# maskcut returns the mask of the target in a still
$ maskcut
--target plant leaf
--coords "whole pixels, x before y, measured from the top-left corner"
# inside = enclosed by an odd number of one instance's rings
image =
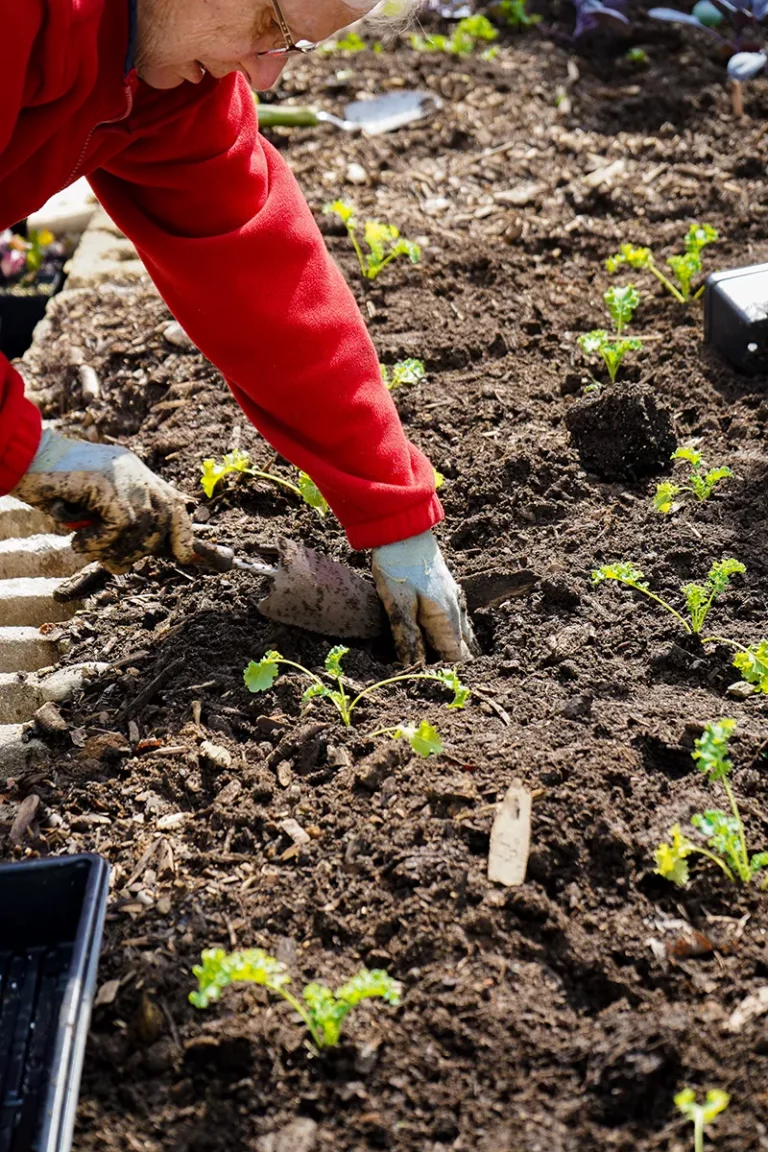
[[[675,824],[669,831],[672,843],[661,842],[657,847],[654,854],[656,863],[655,873],[683,888],[689,880],[689,867],[686,859],[695,846],[683,835],[679,824]]]
[[[669,482],[663,482],[657,486],[654,498],[654,510],[662,514],[669,514],[673,510],[674,504],[674,498],[679,492],[679,487],[673,483]]]
[[[706,723],[703,735],[695,740],[692,756],[700,771],[706,775],[711,784],[730,774],[734,765],[728,755],[728,743],[737,724],[736,719],[722,718],[720,720]]]
[[[252,462],[247,452],[236,449],[224,456],[220,465],[214,458],[204,459],[202,463],[202,473],[200,481],[206,495],[210,500],[218,483],[227,475],[233,473],[249,474],[252,470]]]
[[[323,209],[324,214],[336,214],[342,221],[350,232],[356,229],[357,223],[355,218],[356,214],[356,209],[351,203],[341,200],[337,200],[326,204]]]
[[[408,741],[413,751],[418,755],[425,758],[434,754],[442,754],[443,746],[440,736],[436,729],[426,721],[422,721],[418,726],[400,725],[393,734],[397,738],[403,738]]]
[[[350,649],[342,645],[336,645],[329,650],[325,662],[325,670],[332,676],[339,679],[343,674],[341,666],[341,661],[344,656],[349,653]]]
[[[592,583],[596,585],[606,580],[614,580],[645,591],[649,590],[644,574],[641,570],[629,562],[619,562],[611,565],[604,565],[592,572],[591,577]]]
[[[756,644],[750,646],[745,650],[736,654],[733,663],[740,671],[744,680],[757,686],[760,692],[768,695],[768,641],[762,640]]]
[[[275,991],[290,983],[290,976],[284,964],[260,949],[254,949],[227,953],[222,949],[204,950],[201,957],[202,963],[192,969],[198,980],[199,988],[189,994],[190,1003],[199,1008],[205,1008],[213,1001],[218,1000],[223,989],[233,982],[249,982],[263,985]]]
[[[298,487],[304,502],[317,510],[320,516],[325,516],[329,509],[329,505],[322,494],[319,489],[311,478],[306,472],[300,471],[298,481]]]
[[[256,693],[268,690],[272,685],[278,674],[278,665],[282,658],[281,654],[274,649],[265,654],[261,661],[257,662],[251,661],[244,671],[244,682],[247,689],[252,693]]]

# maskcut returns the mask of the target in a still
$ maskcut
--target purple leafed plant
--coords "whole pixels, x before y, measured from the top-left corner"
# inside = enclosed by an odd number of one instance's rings
[[[728,74],[733,79],[741,81],[749,80],[763,71],[768,63],[766,52],[755,48],[761,39],[761,25],[768,15],[768,0],[699,0],[690,13],[667,7],[651,8],[648,13],[650,17],[695,28],[705,33],[733,53],[728,63]]]
[[[577,12],[576,23],[573,35],[576,38],[587,32],[603,27],[621,29],[629,25],[629,21],[624,11],[628,4],[628,0],[573,0]]]

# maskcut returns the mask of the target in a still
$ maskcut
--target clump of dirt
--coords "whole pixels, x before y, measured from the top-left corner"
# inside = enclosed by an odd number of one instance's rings
[[[580,398],[567,413],[565,422],[584,468],[605,480],[634,480],[654,475],[669,468],[670,457],[677,446],[672,414],[649,385],[643,383],[619,382],[595,394]]]

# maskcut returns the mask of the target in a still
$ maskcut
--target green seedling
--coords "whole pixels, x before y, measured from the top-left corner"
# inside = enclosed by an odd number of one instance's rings
[[[524,31],[537,25],[543,19],[540,15],[528,13],[526,9],[526,0],[500,0],[500,2],[493,10],[503,21],[506,25],[516,31]]]
[[[341,661],[350,650],[341,644],[330,649],[325,661],[325,672],[335,682],[336,688],[331,688],[318,676],[305,667],[293,661],[286,659],[277,651],[268,651],[259,662],[251,661],[245,670],[244,677],[245,686],[254,694],[270,689],[277,677],[279,665],[294,668],[313,681],[302,696],[304,703],[320,697],[330,700],[337,710],[344,726],[350,727],[353,711],[361,701],[380,689],[391,684],[412,681],[432,681],[442,684],[453,692],[453,698],[447,708],[458,709],[464,707],[470,695],[470,689],[461,683],[455,670],[447,669],[402,674],[379,681],[353,696],[345,691]]]
[[[604,565],[592,572],[592,582],[596,585],[606,581],[614,581],[640,592],[664,608],[678,620],[688,634],[700,635],[707,616],[714,602],[727,588],[733,575],[745,574],[746,569],[742,563],[732,558],[714,562],[704,584],[690,583],[683,586],[682,592],[689,615],[689,620],[668,603],[651,591],[642,572],[631,563],[620,562],[612,565]],[[703,643],[719,641],[719,637],[702,638]]]
[[[611,383],[615,383],[618,372],[627,352],[640,350],[643,342],[638,338],[628,338],[621,335],[629,323],[640,301],[640,295],[636,288],[631,284],[621,288],[609,288],[604,294],[603,298],[615,330],[611,333],[603,329],[593,330],[578,337],[579,346],[586,356],[601,356],[608,372]],[[591,388],[600,386],[596,382]]]
[[[626,61],[638,67],[647,67],[650,62],[649,57],[645,50],[639,47],[634,47],[627,50],[625,57]]]
[[[396,362],[390,371],[386,365],[381,365],[382,378],[389,391],[394,391],[404,385],[413,385],[425,379],[426,373],[423,361],[415,358],[407,358],[406,360]]]
[[[402,725],[397,727],[381,728],[369,734],[370,739],[380,735],[389,735],[396,739],[403,739],[407,741],[414,752],[424,758],[442,753],[444,749],[438,731],[426,721],[422,721],[418,726],[412,725]]]
[[[680,886],[685,886],[689,878],[688,857],[692,854],[702,855],[717,865],[732,882],[738,880],[745,884],[752,883],[761,871],[768,869],[768,852],[764,851],[749,856],[743,824],[736,799],[728,777],[733,769],[733,763],[728,754],[728,743],[737,723],[732,718],[707,723],[702,736],[695,741],[693,759],[710,784],[720,783],[727,796],[731,810],[730,814],[718,809],[713,809],[692,815],[691,824],[706,837],[709,848],[704,848],[688,839],[676,823],[670,830],[671,843],[661,843],[655,851],[656,873]],[[768,875],[760,886],[768,887]]]
[[[702,455],[697,449],[690,447],[679,447],[672,455],[670,459],[688,462],[690,466],[688,482],[680,485],[670,482],[663,482],[657,486],[654,501],[654,509],[661,514],[669,514],[680,506],[676,499],[680,495],[691,494],[700,502],[706,501],[711,495],[714,489],[722,480],[733,476],[731,469],[725,466],[706,469]]]
[[[318,47],[321,54],[341,53],[346,54],[354,54],[365,50],[369,47],[364,40],[357,32],[350,30],[340,37],[324,42]],[[374,50],[380,49],[381,45],[373,45]]]
[[[421,52],[442,52],[459,56],[468,55],[481,43],[491,43],[499,36],[498,31],[484,15],[473,15],[460,20],[451,36],[438,34],[427,36],[412,34],[410,38],[411,47]],[[483,54],[484,58],[492,58],[498,50],[490,47]]]
[[[311,983],[302,990],[303,1003],[287,989],[292,979],[285,965],[259,948],[228,953],[221,949],[209,949],[202,952],[202,963],[192,968],[200,987],[189,994],[189,1000],[196,1007],[201,1009],[218,1000],[224,988],[233,983],[254,983],[265,987],[287,1001],[303,1021],[319,1050],[338,1046],[349,1011],[365,999],[378,998],[393,1006],[400,1005],[401,985],[384,971],[361,969],[350,981],[333,991],[326,985]]]
[[[211,498],[217,486],[228,474],[241,474],[273,482],[292,492],[317,511],[320,516],[325,516],[329,507],[321,492],[307,473],[299,471],[296,485],[276,474],[254,468],[247,452],[236,449],[224,456],[220,464],[213,458],[203,459],[202,466],[201,485],[207,497]]]
[[[700,297],[705,289],[703,284],[692,295],[692,282],[702,273],[702,262],[701,253],[704,247],[718,239],[718,232],[712,225],[692,223],[684,239],[684,253],[670,256],[666,262],[677,282],[677,286],[665,275],[656,263],[652,251],[646,247],[639,247],[632,244],[622,244],[618,252],[606,260],[606,267],[609,273],[614,274],[624,265],[637,269],[646,269],[653,274],[678,303],[685,304]]]
[[[728,1107],[731,1098],[727,1092],[717,1089],[707,1091],[704,1104],[697,1103],[695,1090],[687,1088],[675,1095],[674,1102],[680,1112],[694,1124],[694,1152],[704,1152],[704,1126],[712,1123],[715,1118]]]
[[[357,256],[363,277],[373,281],[389,263],[400,256],[407,256],[412,264],[419,263],[421,251],[417,244],[402,237],[397,226],[369,219],[365,221],[363,228],[364,241],[369,250],[368,255],[364,254],[357,237],[359,224],[354,206],[342,200],[337,200],[324,206],[324,214],[336,214],[344,224]]]

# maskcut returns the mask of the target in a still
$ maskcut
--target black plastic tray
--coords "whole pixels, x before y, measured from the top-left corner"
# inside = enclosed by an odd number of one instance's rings
[[[70,1152],[73,1127],[108,894],[109,866],[100,856],[85,854],[0,865],[0,1152]]]

